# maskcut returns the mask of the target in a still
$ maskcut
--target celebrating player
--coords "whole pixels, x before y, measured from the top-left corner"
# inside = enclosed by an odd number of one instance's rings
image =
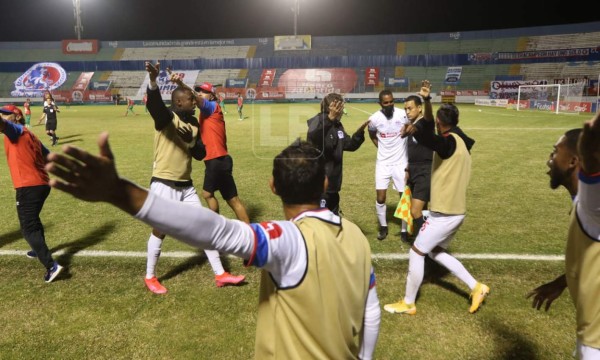
[[[379,104],[382,108],[370,116],[368,128],[369,135],[377,150],[377,156],[375,176],[376,202],[375,206],[377,218],[379,222],[379,230],[377,239],[382,240],[388,236],[386,197],[388,187],[391,181],[395,190],[399,192],[401,198],[405,183],[405,170],[407,166],[407,139],[401,135],[404,126],[409,123],[405,110],[394,107],[394,98],[392,92],[386,89],[379,92]],[[401,237],[404,241],[408,241],[406,223],[402,221]]]
[[[471,158],[470,151],[475,141],[467,136],[458,126],[459,118],[459,111],[454,104],[443,104],[437,111],[435,122],[439,135],[432,134],[423,130],[424,122],[420,121],[406,126],[405,134],[413,134],[420,143],[430,148],[434,151],[431,185],[430,215],[409,252],[409,262],[405,297],[397,303],[385,305],[384,309],[389,312],[412,315],[416,314],[415,300],[424,276],[424,264],[426,255],[448,269],[471,289],[471,300],[470,313],[475,313],[488,295],[489,287],[477,281],[459,261],[445,250],[464,221],[466,210],[466,193],[471,171]]]
[[[356,225],[319,206],[321,196],[327,184],[324,159],[314,147],[305,142],[293,144],[282,151],[273,161],[273,174],[270,184],[271,190],[281,198],[286,221],[272,221],[250,224],[228,219],[204,208],[192,208],[186,204],[160,197],[118,176],[108,142],[108,134],[102,134],[99,140],[100,156],[94,156],[82,150],[67,145],[63,148],[66,155],[50,154],[48,170],[64,181],[52,180],[52,185],[83,200],[109,202],[120,209],[194,247],[219,250],[243,258],[246,265],[253,265],[262,269],[254,355],[256,359],[371,359],[376,345],[380,320],[380,309],[376,291],[369,242]]]
[[[146,61],[146,69],[149,75],[150,83],[147,91],[148,99],[147,105],[154,122],[155,131],[154,142],[154,162],[150,190],[159,196],[193,205],[198,208],[202,206],[192,182],[191,175],[191,155],[193,151],[203,147],[198,136],[198,122],[193,115],[196,102],[192,92],[188,89],[179,87],[172,92],[172,110],[168,109],[163,101],[156,81],[160,67],[159,63],[154,65]],[[157,294],[163,294],[168,291],[158,280],[155,274],[156,265],[160,256],[162,243],[165,237],[165,231],[154,227],[148,240],[147,251],[147,266],[145,283],[149,290]],[[213,250],[204,250],[215,275],[216,285],[220,287],[229,284],[236,284],[244,280],[243,276],[235,277],[224,270],[217,251]],[[202,158],[204,154],[195,156]]]

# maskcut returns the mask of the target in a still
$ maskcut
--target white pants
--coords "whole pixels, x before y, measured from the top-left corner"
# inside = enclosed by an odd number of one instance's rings
[[[169,185],[169,181],[164,183],[156,180],[151,182],[150,190],[154,193],[163,198],[174,200],[186,203],[192,205],[202,207],[202,204],[197,194],[196,190],[194,186],[180,187],[172,185]]]
[[[587,346],[583,344],[578,340],[577,342],[576,355],[576,359],[583,360],[599,360],[600,358],[600,349]]]
[[[375,173],[375,182],[376,190],[387,190],[391,180],[392,181],[394,189],[399,192],[403,192],[405,185],[405,169],[408,164],[401,164],[386,165],[377,163]]]
[[[438,246],[444,249],[448,248],[449,244],[464,221],[465,215],[447,215],[431,211],[427,219],[423,225],[413,245],[423,254],[429,254],[434,248]]]

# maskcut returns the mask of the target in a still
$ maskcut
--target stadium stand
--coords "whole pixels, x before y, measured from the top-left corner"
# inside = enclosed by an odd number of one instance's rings
[[[311,50],[274,50],[274,38],[212,40],[134,41],[102,41],[96,54],[63,54],[60,42],[0,43],[0,97],[8,98],[17,78],[36,62],[57,62],[66,70],[68,79],[59,90],[68,90],[81,72],[94,72],[93,81],[111,81],[113,93],[119,92],[122,96],[135,96],[145,76],[143,60],[160,60],[176,69],[186,70],[201,69],[196,82],[207,81],[221,85],[231,78],[247,78],[250,86],[257,84],[264,69],[277,69],[274,87],[286,69],[350,68],[358,75],[353,93],[374,93],[384,88],[388,78],[404,78],[409,85],[391,89],[402,91],[417,91],[422,79],[431,79],[435,89],[445,89],[444,80],[448,67],[462,67],[460,82],[453,85],[454,90],[488,90],[491,82],[498,78],[542,79],[551,82],[556,79],[573,78],[597,79],[600,72],[600,60],[595,53],[586,55],[584,50],[574,58],[544,56],[543,51],[567,49],[597,49],[600,33],[600,22],[521,29],[427,34],[363,36],[312,37]],[[365,69],[376,66],[379,70],[379,85],[367,85],[365,81]],[[528,54],[520,57],[519,52],[538,52],[533,60]],[[503,57],[497,54],[509,54]]]

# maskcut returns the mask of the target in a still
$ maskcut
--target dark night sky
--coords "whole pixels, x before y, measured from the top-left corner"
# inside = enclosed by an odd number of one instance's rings
[[[487,0],[299,0],[298,33],[317,36],[428,33],[512,28],[598,21],[600,16],[589,8],[584,7],[585,2],[575,2],[573,6],[560,3],[553,5],[550,1],[530,0]],[[293,0],[98,0],[81,0],[83,39],[114,40],[209,39],[222,38],[251,38],[293,34]],[[11,0],[9,12],[6,4],[0,19],[0,41],[56,41],[75,38],[73,6],[73,0]]]

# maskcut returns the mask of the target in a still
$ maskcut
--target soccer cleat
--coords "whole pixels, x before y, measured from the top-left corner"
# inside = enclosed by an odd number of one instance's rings
[[[237,276],[231,274],[227,272],[222,273],[224,274],[219,275],[215,275],[215,280],[217,288],[218,287],[222,287],[228,285],[236,285],[240,283],[245,280],[245,276],[241,275]]]
[[[401,301],[392,304],[388,304],[384,306],[384,310],[385,310],[391,313],[414,315],[416,314],[416,306],[413,304],[406,304],[403,299]]]
[[[31,250],[26,253],[26,255],[27,257],[32,259],[37,258],[37,255],[35,251]]]
[[[408,232],[404,231],[402,231],[400,235],[401,235],[401,240],[406,243],[410,242],[409,241],[408,236]]]
[[[377,237],[378,240],[383,240],[387,237],[388,233],[388,227],[386,226],[380,226],[379,231]]]
[[[469,309],[469,313],[475,313],[480,307],[486,298],[490,291],[490,288],[484,284],[478,282],[473,290],[470,295],[471,301],[471,305]]]
[[[60,265],[55,261],[50,269],[48,269],[46,274],[44,277],[45,282],[48,283],[52,282],[61,272],[63,268],[61,265]]]
[[[152,292],[156,294],[163,294],[167,292],[167,289],[163,286],[160,283],[156,277],[155,276],[149,279],[145,277],[145,283],[148,289]]]

